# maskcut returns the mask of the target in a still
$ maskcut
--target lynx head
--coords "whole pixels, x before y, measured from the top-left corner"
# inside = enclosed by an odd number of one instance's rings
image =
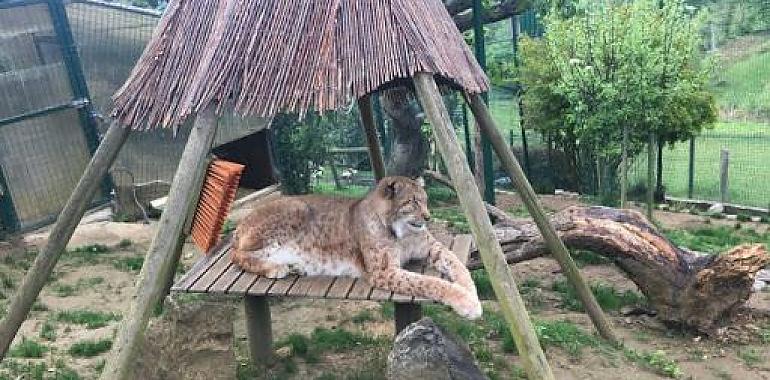
[[[374,196],[382,200],[382,220],[388,224],[392,232],[400,239],[407,235],[421,232],[427,229],[427,223],[430,219],[430,213],[428,209],[427,196],[420,182],[404,177],[386,177],[379,182]]]

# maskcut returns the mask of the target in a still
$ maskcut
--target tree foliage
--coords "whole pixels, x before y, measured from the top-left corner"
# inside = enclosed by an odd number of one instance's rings
[[[711,65],[701,52],[700,32],[704,16],[681,0],[655,0],[617,1],[602,0],[573,2],[566,13],[563,8],[550,12],[543,18],[546,30],[544,38],[537,40],[524,38],[521,44],[521,81],[526,90],[523,96],[525,126],[549,136],[570,156],[574,175],[579,178],[591,178],[599,164],[603,179],[614,179],[620,160],[623,127],[627,127],[631,133],[627,148],[631,157],[640,153],[652,131],[663,142],[670,143],[687,140],[715,121],[716,115],[715,101],[708,88]]]

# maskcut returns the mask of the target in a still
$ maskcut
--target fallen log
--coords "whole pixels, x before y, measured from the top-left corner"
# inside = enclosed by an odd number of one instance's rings
[[[611,259],[638,287],[663,321],[682,325],[708,333],[720,319],[728,315],[746,302],[751,293],[756,273],[770,262],[770,256],[762,244],[748,244],[739,246],[719,255],[709,255],[677,247],[665,237],[640,212],[602,207],[581,207],[575,206],[564,210],[551,217],[551,221],[563,241],[569,248],[587,250]],[[544,256],[549,253],[535,224],[530,220],[499,217],[495,228],[509,264]],[[482,268],[477,254],[473,253],[467,265],[472,269]],[[499,216],[500,210],[489,210]]]

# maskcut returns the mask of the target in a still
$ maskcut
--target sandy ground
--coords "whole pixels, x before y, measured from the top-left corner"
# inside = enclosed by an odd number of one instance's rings
[[[40,338],[40,331],[46,321],[55,321],[58,312],[77,309],[120,314],[127,311],[137,271],[116,266],[123,259],[141,259],[153,236],[154,225],[118,223],[102,221],[78,227],[69,249],[101,243],[111,248],[94,262],[84,262],[75,255],[66,254],[56,269],[52,280],[41,293],[37,308],[23,325],[15,343],[26,337],[42,342],[50,348],[43,358],[31,360],[53,366],[58,360],[78,371],[83,378],[95,378],[105,354],[89,358],[74,358],[66,352],[74,342],[112,337],[118,322],[110,320],[104,327],[89,329],[81,325],[61,322],[55,323],[56,339],[53,343]],[[611,313],[610,318],[618,333],[629,347],[641,350],[662,350],[669,357],[677,360],[685,373],[684,378],[699,379],[770,379],[770,347],[752,340],[742,343],[723,343],[668,329],[650,316],[626,317]],[[293,333],[309,334],[317,327],[342,327],[375,335],[393,336],[393,322],[381,318],[363,323],[353,323],[350,318],[367,308],[378,314],[381,305],[373,302],[345,302],[321,300],[289,299],[276,301],[272,307],[275,340]],[[657,379],[661,377],[627,360],[620,354],[591,349],[577,359],[558,349],[549,349],[547,355],[557,379]],[[549,259],[542,258],[514,265],[513,270],[516,280],[538,279],[542,283],[540,296],[542,304],[533,314],[542,319],[571,321],[593,332],[589,318],[581,313],[567,311],[558,307],[558,297],[547,289],[561,277],[557,263]],[[15,283],[19,283],[24,273],[23,263],[32,261],[35,250],[45,242],[45,232],[38,232],[22,238],[15,237],[0,244],[0,267]],[[311,366],[300,366],[295,378],[313,378],[325,371],[342,372],[346,366],[354,366],[366,359],[360,352],[334,353]],[[585,266],[582,271],[589,281],[601,281],[622,290],[634,290],[636,286],[612,265]],[[656,212],[656,218],[665,228],[695,228],[703,225],[703,217],[665,212]],[[548,196],[541,199],[545,207],[552,211],[580,203],[577,198]],[[754,293],[749,303],[752,307],[770,313],[770,292]],[[188,243],[183,252],[183,265],[188,268],[202,255]],[[235,323],[236,345],[244,346],[245,334],[243,316],[239,315]],[[502,194],[498,201],[503,208],[517,207],[518,199]],[[752,350],[761,360],[749,363],[741,357],[746,350]],[[498,352],[507,362],[518,363],[516,356]],[[63,295],[61,289],[67,286],[74,288],[73,294]],[[233,211],[233,217],[243,216],[248,210]],[[487,307],[494,308],[495,302],[485,301]],[[501,378],[515,378],[510,374],[501,374]],[[722,224],[736,223],[727,221],[713,221]],[[756,229],[765,230],[765,226],[755,225]],[[754,323],[769,323],[765,320]]]

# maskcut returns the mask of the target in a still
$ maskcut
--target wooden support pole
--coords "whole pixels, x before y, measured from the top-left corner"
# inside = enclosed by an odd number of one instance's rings
[[[469,104],[483,133],[488,137],[502,164],[512,181],[529,212],[540,231],[549,250],[559,263],[565,275],[575,288],[581,301],[601,336],[612,343],[617,344],[618,340],[601,308],[596,301],[590,289],[585,282],[565,246],[548,220],[531,185],[527,179],[520,165],[492,120],[491,115],[481,97],[477,95],[469,95]]]
[[[418,98],[432,126],[440,152],[448,169],[463,210],[468,219],[476,244],[498,300],[515,342],[524,367],[530,379],[537,380],[554,378],[538,340],[525,306],[495,235],[480,194],[453,129],[450,118],[432,75],[427,73],[417,73],[414,78],[415,86]]]
[[[174,252],[184,228],[186,219],[195,205],[190,202],[193,192],[200,190],[194,186],[201,172],[205,170],[208,162],[207,157],[216,133],[218,122],[215,112],[215,105],[210,105],[197,115],[180,161],[169,192],[167,205],[160,219],[156,233],[146,256],[139,277],[130,309],[122,321],[112,350],[100,379],[105,380],[124,380],[132,363],[135,351],[141,340],[149,319],[162,294],[170,268],[176,265]]]
[[[8,309],[8,314],[0,324],[0,360],[4,357],[19,328],[23,322],[62,253],[92,200],[96,191],[101,185],[102,181],[131,131],[114,122],[108,130],[104,138],[92,157],[82,176],[57,219],[49,235],[46,245],[39,253],[31,267],[26,274]]]
[[[402,330],[410,324],[420,320],[423,314],[421,305],[414,303],[408,303],[394,302],[395,326],[395,335],[399,334]]]
[[[371,94],[364,96],[358,100],[358,104],[368,146],[370,159],[375,178],[378,181],[385,176],[385,167],[379,141],[377,134],[376,122],[373,114]]]
[[[247,295],[244,299],[245,314],[250,357],[252,364],[266,364],[270,362],[272,358],[272,346],[273,342],[272,333],[271,317],[268,299],[264,296],[255,296]]]

